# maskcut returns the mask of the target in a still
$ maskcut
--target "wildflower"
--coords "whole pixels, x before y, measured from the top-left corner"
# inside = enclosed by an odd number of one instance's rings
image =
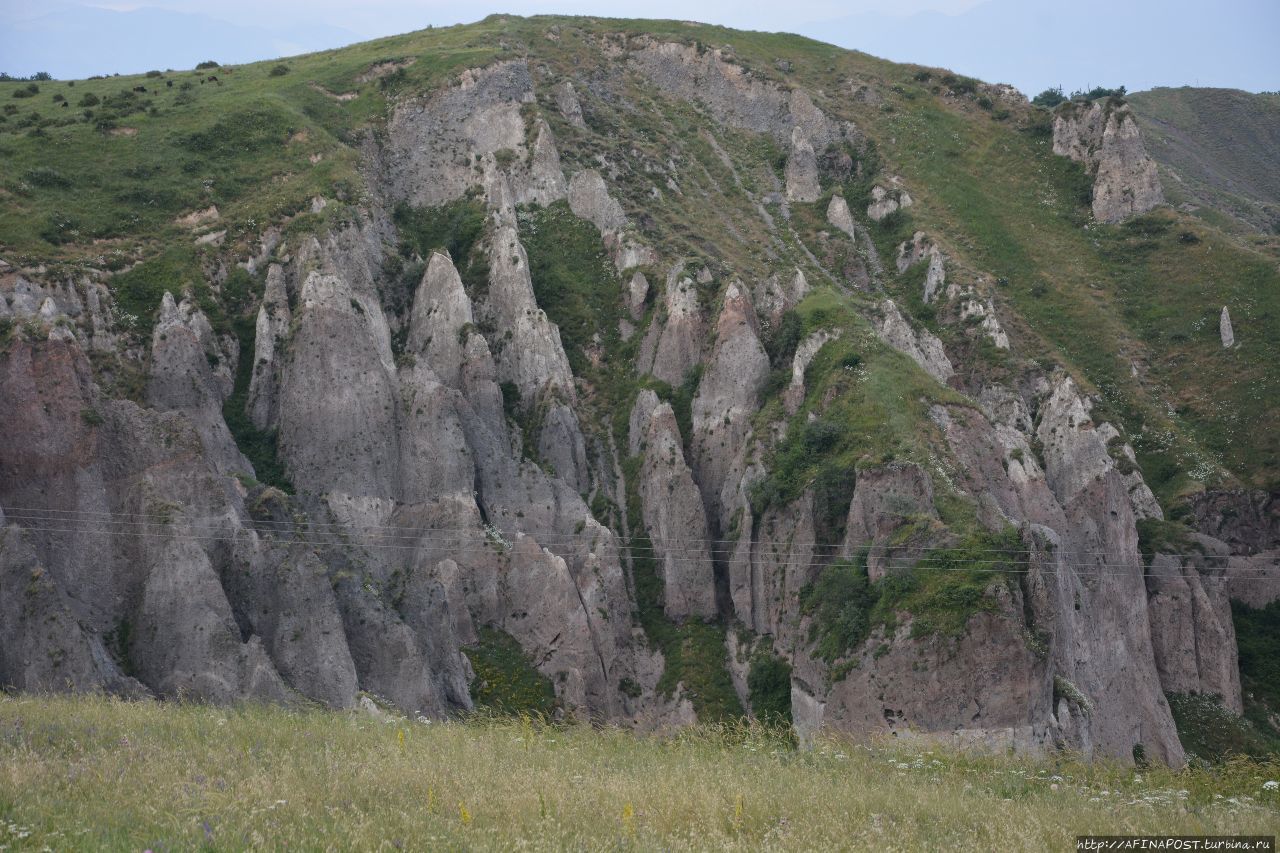
[[[429,786],[427,794],[427,811],[433,811],[434,807],[434,787]]]
[[[1265,791],[1275,791],[1280,790],[1280,782],[1273,780],[1269,780],[1263,784],[1262,789]]]
[[[460,821],[465,826],[470,826],[473,817],[466,807],[464,803],[460,801],[459,806]]]
[[[405,746],[405,732],[402,728],[397,731],[398,739],[398,745],[402,750]]]
[[[635,835],[634,816],[634,809],[631,803],[627,802],[622,809],[622,822],[626,832],[630,835]]]

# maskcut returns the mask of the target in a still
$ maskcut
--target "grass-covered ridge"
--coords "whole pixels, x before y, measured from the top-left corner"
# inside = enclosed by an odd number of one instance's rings
[[[1214,770],[1134,769],[1104,762],[1085,765],[1065,755],[1043,760],[966,755],[917,743],[857,745],[831,737],[801,751],[767,728],[706,727],[660,738],[586,726],[546,727],[526,718],[428,724],[345,713],[247,706],[234,708],[83,698],[0,697],[0,845],[32,850],[171,849],[239,850],[248,847],[315,849],[886,849],[1072,850],[1079,833],[1274,834],[1280,827],[1280,794],[1263,786],[1280,775],[1277,765],[1240,760]]]

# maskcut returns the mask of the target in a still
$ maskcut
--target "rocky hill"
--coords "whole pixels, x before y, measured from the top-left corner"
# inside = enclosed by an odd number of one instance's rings
[[[1162,183],[1170,202],[1230,230],[1248,229],[1267,235],[1280,234],[1280,171],[1275,168],[1275,152],[1280,149],[1280,93],[1254,94],[1232,89],[1182,87],[1160,88],[1129,96],[1151,156],[1160,164]]]
[[[933,69],[899,66],[809,40],[673,22],[496,17],[275,63],[83,81],[2,84],[0,236],[0,682],[20,689],[398,708],[431,717],[489,704],[655,728],[748,715],[791,721],[802,739],[816,730],[918,733],[995,746],[1183,762],[1186,752],[1173,713],[1193,696],[1232,716],[1263,701],[1242,691],[1232,599],[1260,609],[1276,598],[1280,390],[1280,275],[1274,257],[1168,205],[1130,105],[1113,99],[1040,111],[1015,91]]]

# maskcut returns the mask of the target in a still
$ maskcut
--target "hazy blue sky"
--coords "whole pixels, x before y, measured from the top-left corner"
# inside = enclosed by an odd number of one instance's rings
[[[0,0],[0,70],[23,76],[44,69],[58,77],[190,67],[204,59],[239,62],[289,55],[422,28],[474,21],[494,12],[521,14],[555,13],[692,19],[746,29],[795,32],[890,59],[942,66],[992,82],[1009,82],[1030,94],[1059,83],[1068,89],[1125,84],[1133,91],[1160,85],[1228,86],[1255,91],[1280,89],[1280,0],[845,0],[644,0],[510,0],[498,4],[429,0]]]

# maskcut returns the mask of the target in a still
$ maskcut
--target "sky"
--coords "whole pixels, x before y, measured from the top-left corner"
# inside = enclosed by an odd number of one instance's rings
[[[189,68],[204,60],[235,63],[286,56],[424,28],[470,22],[492,13],[597,15],[695,20],[744,29],[793,32],[894,60],[943,67],[991,82],[1009,82],[1030,95],[1059,84],[1068,90],[1125,85],[1131,92],[1159,86],[1220,86],[1256,91],[1280,91],[1280,0],[849,0],[510,0],[494,5],[450,0],[21,0],[0,0],[0,70],[20,77],[44,70],[59,78],[145,71],[154,68]]]

